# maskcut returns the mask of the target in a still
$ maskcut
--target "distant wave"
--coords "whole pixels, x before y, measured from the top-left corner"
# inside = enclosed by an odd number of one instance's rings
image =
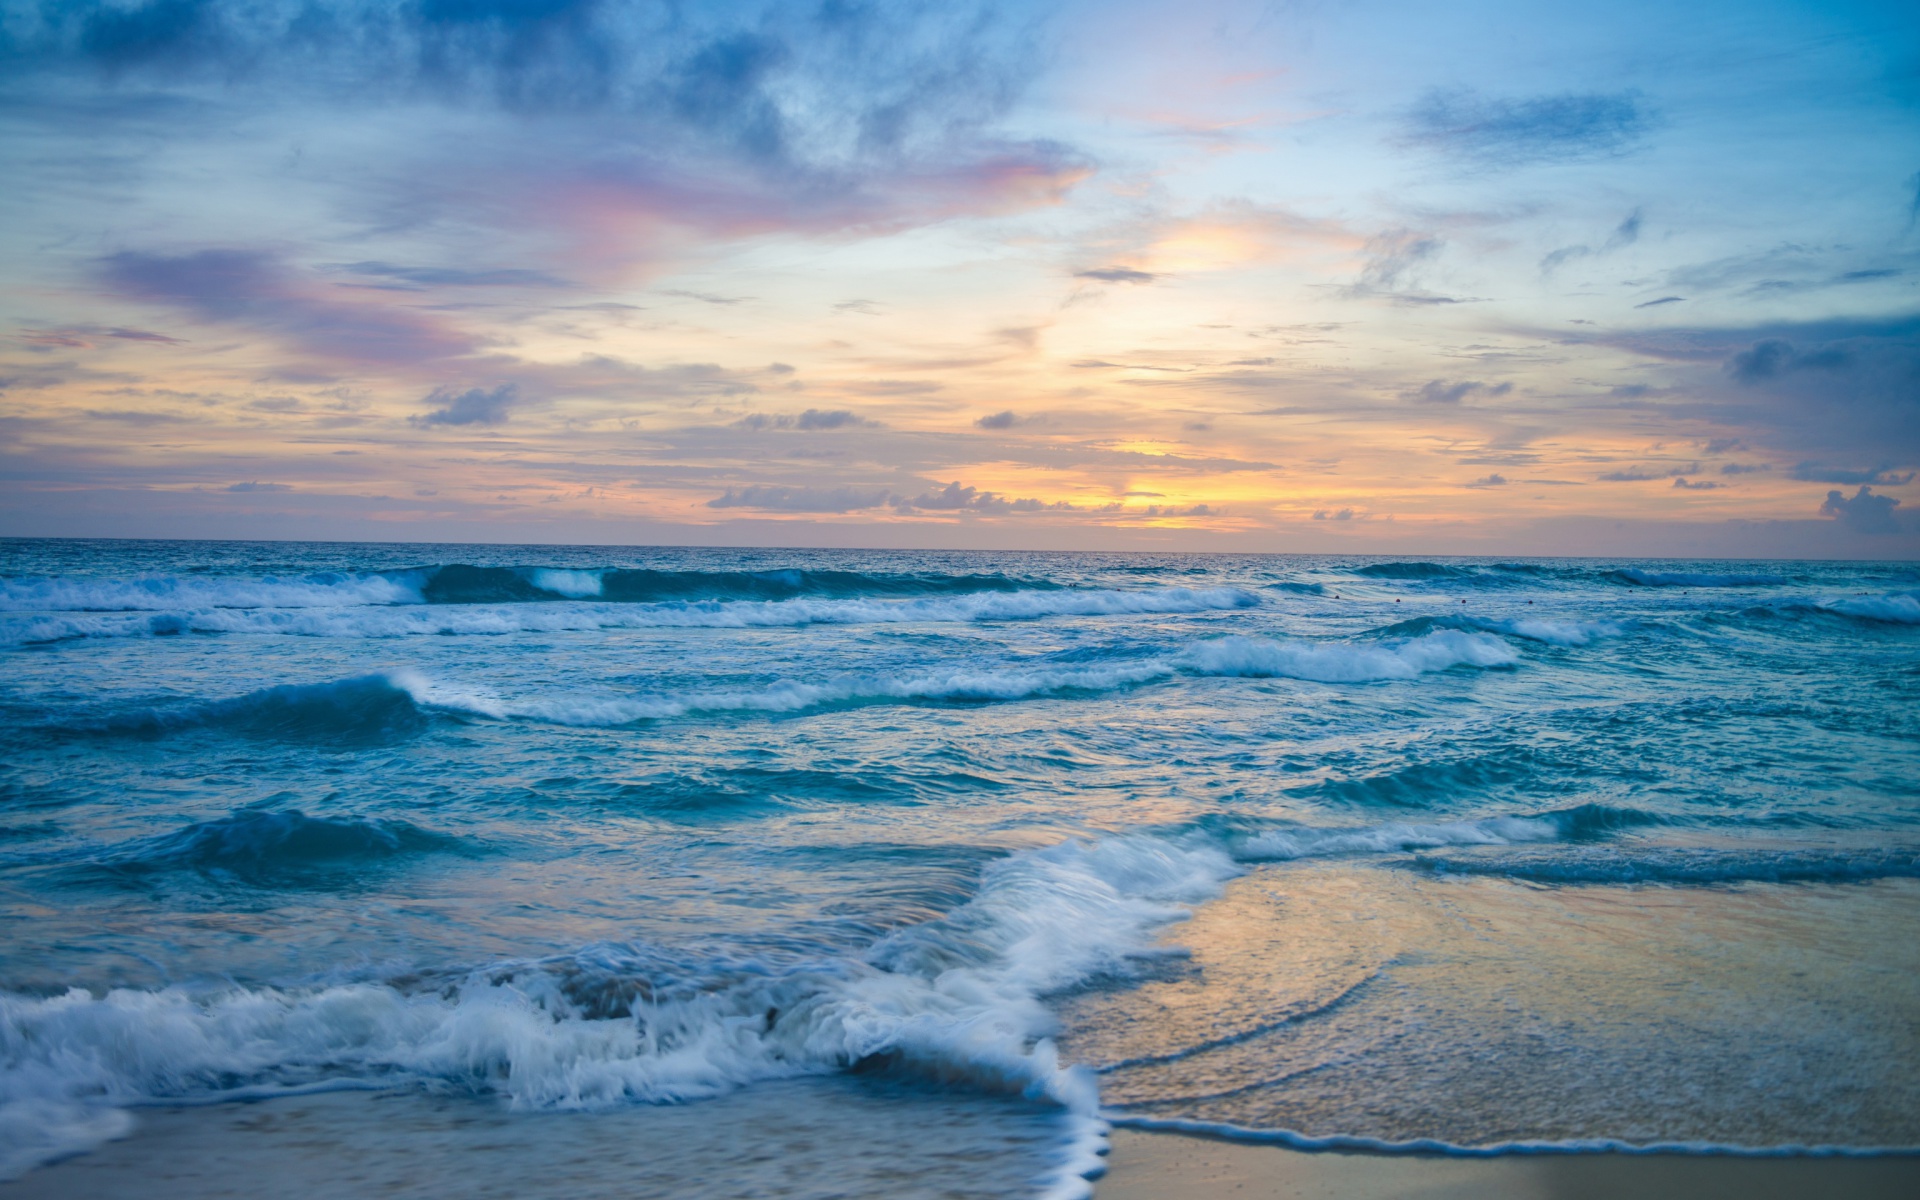
[[[1920,848],[1777,850],[1742,850],[1687,848],[1626,849],[1597,847],[1549,855],[1482,858],[1416,857],[1418,868],[1438,874],[1494,875],[1543,883],[1709,885],[1748,882],[1797,883],[1849,883],[1885,878],[1920,878]]]
[[[1255,607],[1259,597],[1241,589],[1175,587],[1140,591],[1055,589],[980,593],[911,599],[805,598],[771,601],[665,601],[652,603],[488,604],[371,607],[217,608],[152,614],[94,613],[35,614],[0,617],[0,642],[40,643],[83,638],[169,636],[193,633],[247,634],[351,638],[390,638],[441,635],[501,636],[524,632],[557,632],[631,628],[743,628],[839,624],[1024,620],[1058,616],[1138,615],[1196,613]]]
[[[1487,634],[1440,630],[1396,644],[1287,641],[1234,637],[1201,642],[1182,654],[1088,665],[1019,668],[955,665],[912,671],[853,673],[808,680],[780,679],[749,687],[684,688],[653,693],[507,697],[479,688],[434,681],[407,670],[311,684],[281,685],[225,699],[73,719],[47,728],[75,735],[155,736],[208,727],[246,737],[320,744],[361,745],[403,740],[425,731],[435,711],[498,720],[525,720],[584,727],[611,727],[702,713],[792,713],[829,706],[881,702],[988,703],[1119,690],[1175,676],[1285,677],[1339,685],[1402,680],[1457,667],[1511,667],[1520,660],[1511,645]]]
[[[1495,633],[1540,643],[1568,647],[1580,647],[1601,639],[1620,636],[1627,630],[1620,622],[1601,620],[1562,620],[1542,618],[1518,618],[1496,619],[1467,616],[1423,616],[1372,630],[1375,636],[1412,637],[1447,629]]]
[[[1818,606],[1824,610],[1867,621],[1893,624],[1920,625],[1920,594],[1909,592],[1876,596],[1852,597],[1827,601]]]
[[[1056,590],[1059,586],[1044,580],[1022,580],[999,574],[896,574],[786,569],[728,572],[451,565],[359,573],[331,572],[294,577],[152,576],[124,579],[69,577],[20,577],[0,579],[0,612],[114,612],[328,608],[360,606],[497,604],[585,600],[625,603],[751,600],[772,601],[800,598],[910,598]]]
[[[1352,570],[1354,574],[1369,578],[1401,580],[1417,580],[1459,578],[1474,574],[1470,569],[1423,561],[1389,561],[1369,564]]]
[[[1779,585],[1789,582],[1786,577],[1774,574],[1732,573],[1726,574],[1649,571],[1635,568],[1623,568],[1606,573],[1603,578],[1613,582],[1646,587],[1725,588]]]

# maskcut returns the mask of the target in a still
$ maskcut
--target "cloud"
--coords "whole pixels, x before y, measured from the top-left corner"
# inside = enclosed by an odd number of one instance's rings
[[[1902,502],[1894,497],[1874,494],[1870,487],[1862,485],[1853,497],[1848,498],[1839,490],[1830,490],[1819,510],[1820,514],[1833,518],[1855,532],[1870,535],[1892,534],[1899,532],[1899,525],[1893,512]]]
[[[788,4],[770,0],[686,6],[639,0],[338,0],[322,5],[293,0],[73,0],[9,22],[0,44],[0,70],[39,90],[140,97],[143,108],[173,100],[224,138],[238,112],[268,123],[329,108],[343,122],[405,107],[412,133],[385,119],[381,133],[412,139],[406,174],[385,171],[409,209],[457,206],[467,218],[513,232],[624,213],[749,234],[771,227],[837,229],[937,220],[958,212],[995,212],[1050,201],[1088,172],[1078,155],[1058,142],[1010,136],[1000,125],[1034,79],[1049,47],[1045,15],[981,0],[940,4]],[[504,114],[539,122],[496,121],[435,129],[429,108],[445,114]],[[177,120],[170,137],[191,140]]]
[[[1641,140],[1654,122],[1638,92],[1554,95],[1512,99],[1487,97],[1465,88],[1432,91],[1404,118],[1403,141],[1432,147],[1484,165],[1507,166],[1619,154]]]
[[[1313,512],[1312,519],[1318,521],[1350,521],[1356,518],[1355,510],[1349,507],[1336,510],[1319,509]]]
[[[1125,267],[1113,266],[1076,272],[1075,277],[1110,283],[1144,284],[1156,281],[1162,275]]]
[[[1638,240],[1643,222],[1642,209],[1636,208],[1625,217],[1597,250],[1585,244],[1566,246],[1549,253],[1541,260],[1540,267],[1543,274],[1549,274],[1569,260],[1596,255],[1603,255],[1632,244]]]
[[[476,270],[406,266],[377,261],[367,261],[339,265],[331,269],[344,273],[393,280],[400,284],[423,288],[443,286],[456,287],[517,287],[566,288],[572,286],[568,281],[543,271],[501,268]]]
[[[426,426],[447,425],[453,426],[494,425],[506,422],[510,411],[521,399],[517,384],[506,383],[491,389],[473,388],[461,393],[449,387],[436,388],[423,402],[441,406],[417,419],[418,424]]]
[[[1849,365],[1849,354],[1844,346],[1828,346],[1806,354],[1799,353],[1791,342],[1776,337],[1757,341],[1750,347],[1731,356],[1724,365],[1728,373],[1741,384],[1754,384],[1779,377],[1791,371],[1810,369],[1837,370]]]
[[[1702,466],[1698,461],[1666,468],[1652,467],[1632,467],[1596,476],[1598,480],[1609,482],[1640,482],[1695,475],[1701,472]]]
[[[821,431],[868,426],[878,426],[878,422],[863,418],[850,410],[822,410],[810,408],[799,414],[750,414],[734,422],[735,427],[749,430],[792,429],[803,431]]]
[[[120,297],[177,308],[200,320],[252,330],[280,338],[309,353],[352,362],[407,364],[464,354],[473,348],[472,340],[410,309],[386,304],[348,303],[333,299],[271,255],[253,250],[225,248],[170,255],[123,251],[99,261],[100,275],[107,287]]]
[[[1427,383],[1415,392],[1409,393],[1409,398],[1421,403],[1434,404],[1457,404],[1470,395],[1482,394],[1493,397],[1504,396],[1512,390],[1510,382],[1491,385],[1475,380],[1467,380],[1452,382],[1436,379]]]
[[[1001,412],[980,417],[974,421],[974,425],[982,429],[991,430],[1002,430],[1012,428],[1022,420],[1011,410]]]
[[[1809,482],[1852,484],[1873,484],[1900,486],[1912,481],[1916,476],[1916,472],[1897,473],[1888,465],[1865,469],[1832,468],[1815,462],[1804,461],[1795,465],[1790,475],[1793,479]]]
[[[1771,464],[1755,464],[1727,463],[1720,468],[1723,475],[1735,475],[1771,472],[1772,468]]]
[[[229,485],[223,490],[233,493],[260,492],[287,492],[293,490],[290,485],[278,483],[250,481],[251,482],[237,482]]]
[[[892,495],[888,488],[880,488],[753,485],[736,489],[729,487],[723,495],[707,502],[709,508],[744,508],[805,513],[842,513],[855,510],[876,508],[886,504]]]
[[[1633,305],[1634,309],[1643,309],[1662,306],[1673,303],[1684,302],[1686,298],[1678,295],[1670,295]]]
[[[1504,486],[1509,482],[1505,477],[1497,473],[1492,473],[1460,486],[1468,488],[1482,488]]]
[[[904,510],[910,509],[1001,514],[1016,512],[1056,511],[1072,511],[1076,506],[1064,501],[1050,503],[1034,498],[1010,499],[989,491],[981,491],[956,481],[937,491],[924,493],[912,498],[897,498],[894,502],[895,507]]]
[[[1692,481],[1684,476],[1674,478],[1673,487],[1677,489],[1694,490],[1715,490],[1723,488],[1729,485],[1710,480]]]

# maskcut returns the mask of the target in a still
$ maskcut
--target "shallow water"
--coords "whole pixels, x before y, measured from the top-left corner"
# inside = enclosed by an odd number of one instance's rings
[[[1911,932],[1920,913],[1920,573],[1912,565],[671,550],[603,548],[17,541],[0,543],[0,989],[0,1139],[12,1174],[122,1133],[142,1106],[351,1085],[469,1098],[530,1119],[573,1113],[747,1112],[844,1073],[918,1089],[915,1106],[1010,1104],[996,1119],[1040,1134],[1018,1169],[1035,1194],[1083,1192],[1104,1117],[1368,1144],[1431,1141],[1464,1150],[1543,1142],[1878,1148],[1920,1145],[1920,998]],[[742,1195],[716,1167],[707,1195]]]

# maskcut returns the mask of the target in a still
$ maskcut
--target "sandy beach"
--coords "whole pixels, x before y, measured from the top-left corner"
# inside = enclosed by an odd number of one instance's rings
[[[1513,1156],[1479,1159],[1344,1153],[1310,1153],[1182,1135],[1116,1130],[1112,1137],[1109,1174],[1096,1185],[1096,1200],[1540,1200],[1599,1200],[1616,1196],[1645,1200],[1804,1200],[1841,1196],[1856,1200],[1901,1200],[1920,1194],[1920,1156],[1792,1158],[1614,1154]]]

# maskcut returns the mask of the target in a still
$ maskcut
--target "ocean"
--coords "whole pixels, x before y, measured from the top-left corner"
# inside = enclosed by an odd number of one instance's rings
[[[384,1154],[445,1185],[478,1146],[520,1146],[522,1197],[571,1170],[608,1172],[634,1195],[1085,1196],[1110,1126],[1187,1130],[1315,1148],[1482,1153],[1655,1148],[1734,1153],[1864,1153],[1920,1147],[1920,573],[1914,564],[14,540],[0,544],[0,1173],[29,1188],[45,1164],[167,1129],[180,1195],[216,1160],[284,1170],[312,1140],[367,1161]],[[192,1113],[239,1099],[251,1119],[194,1124]]]

